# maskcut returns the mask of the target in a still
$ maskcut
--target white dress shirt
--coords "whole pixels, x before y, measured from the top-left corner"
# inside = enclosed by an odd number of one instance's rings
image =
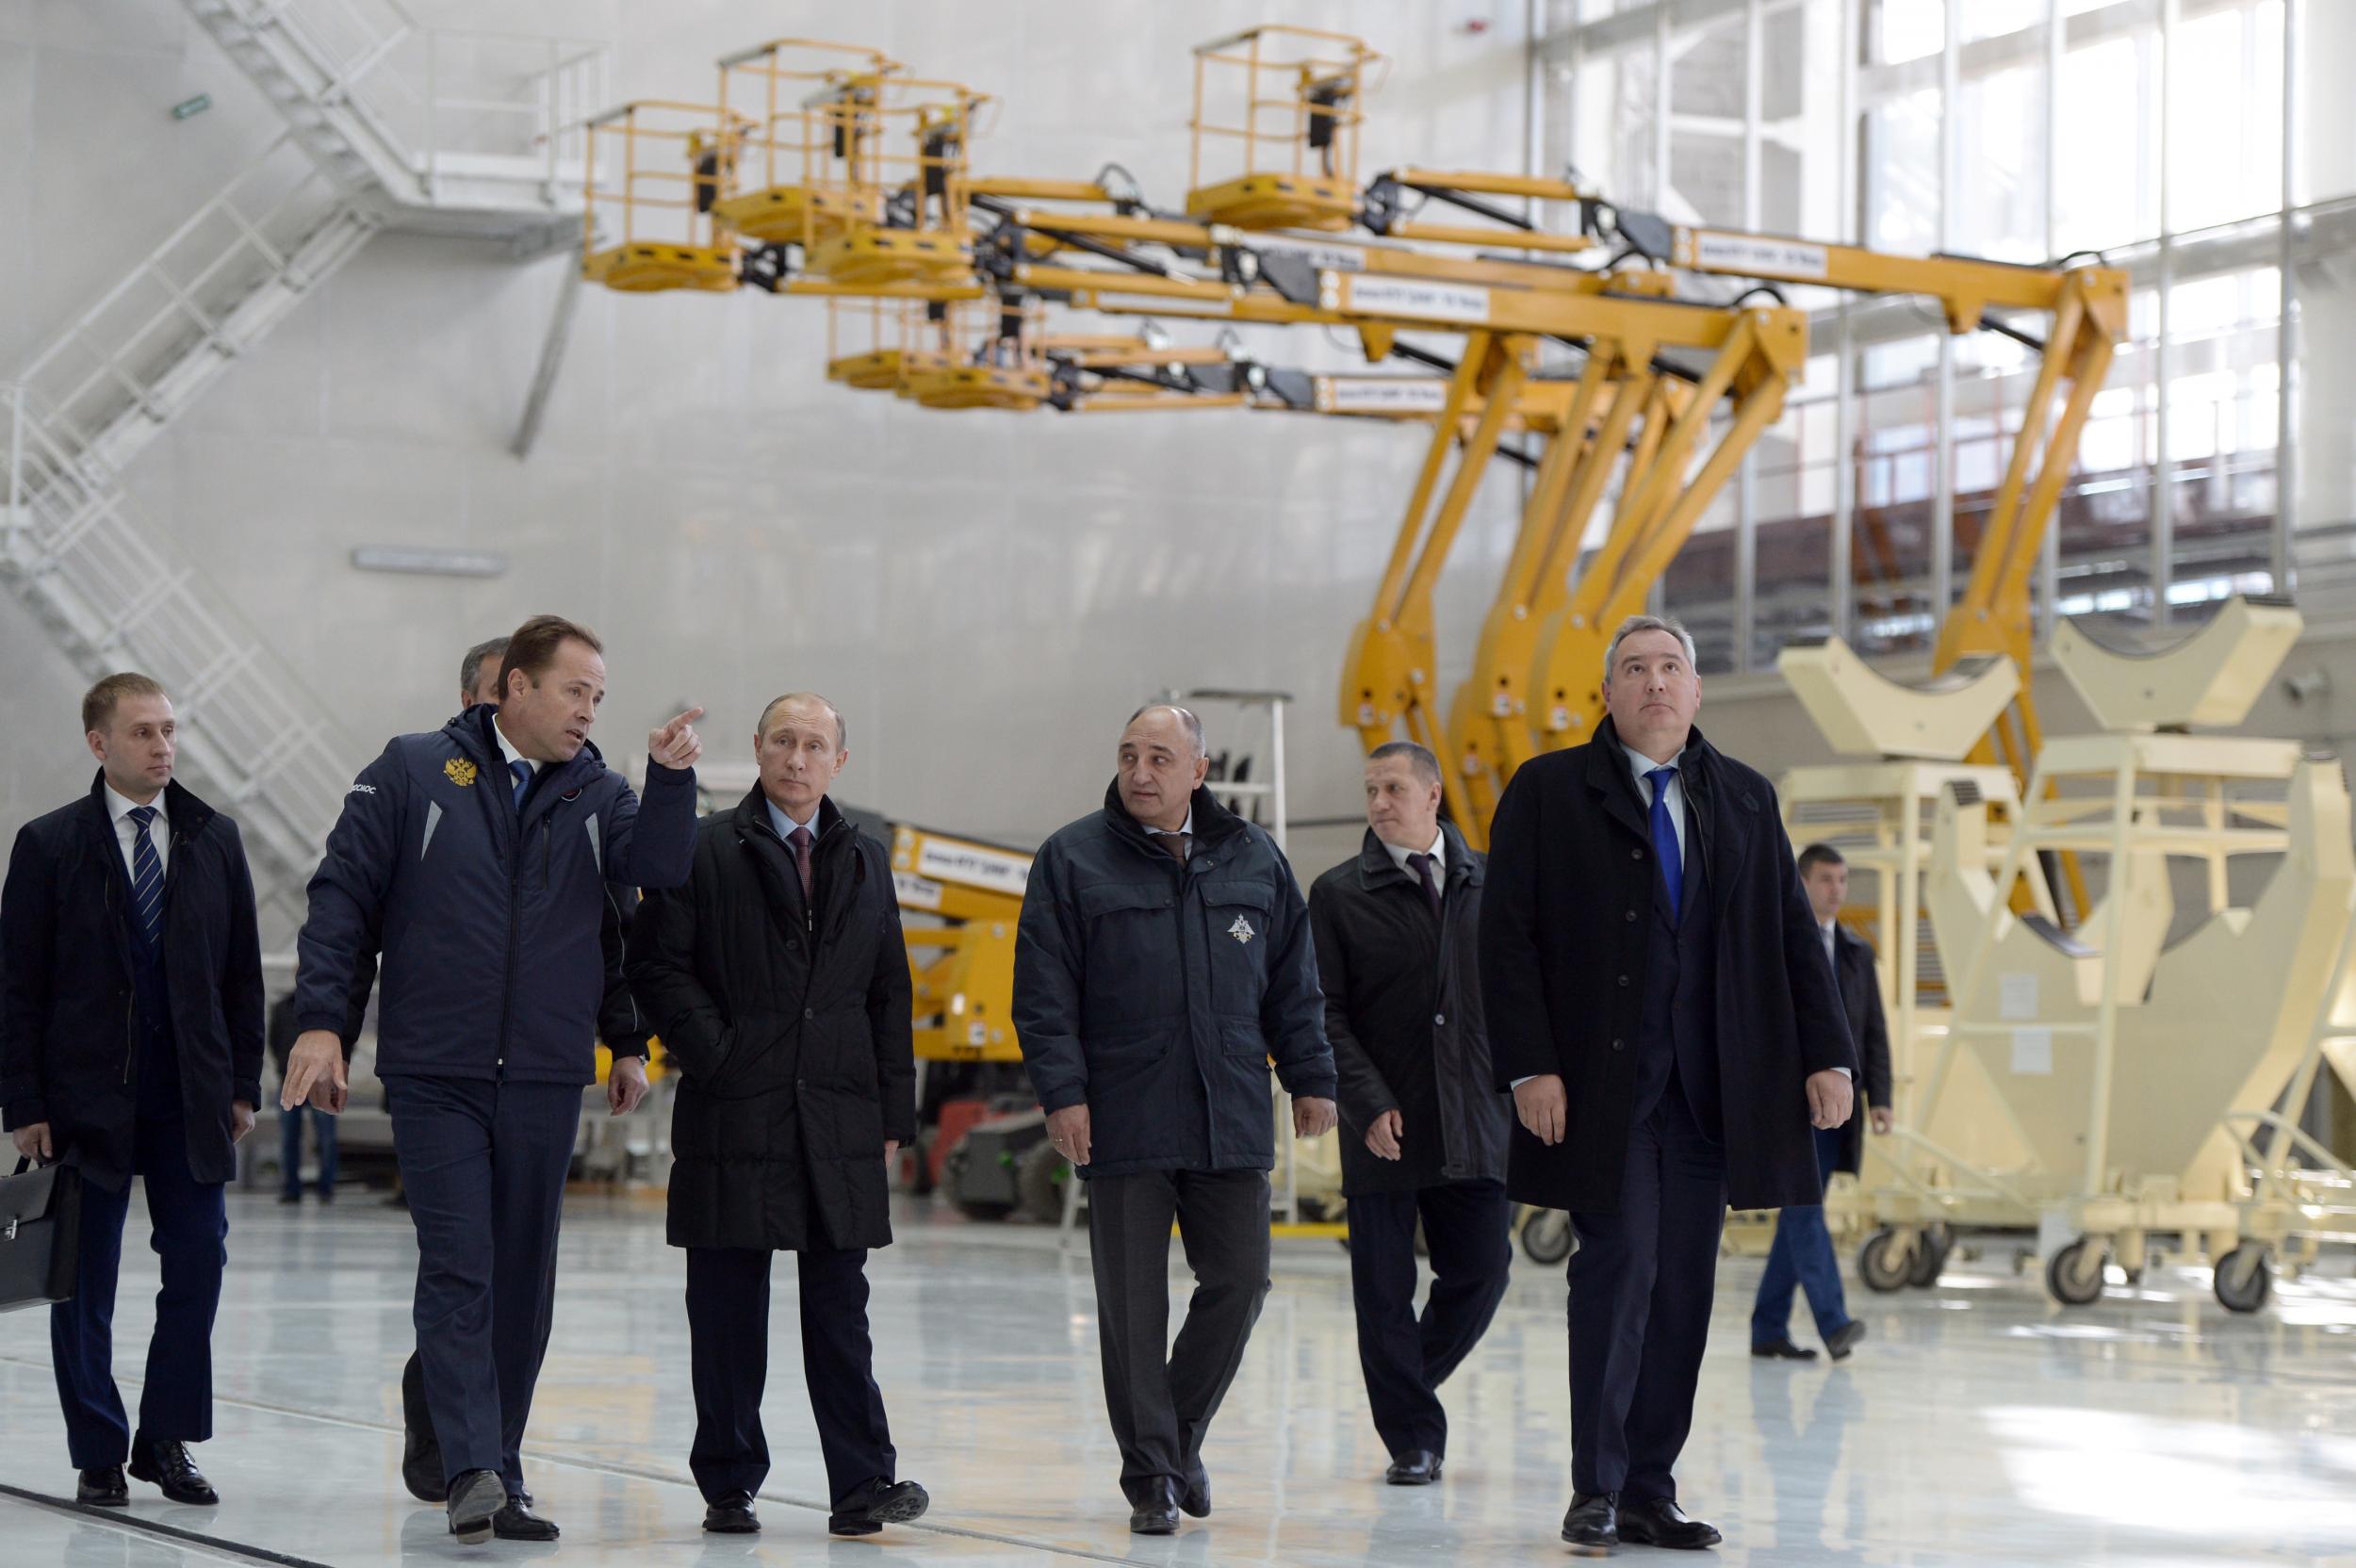
[[[1837,921],[1821,922],[1821,929],[1824,946],[1828,959],[1837,962],[1837,940],[1836,936]]]
[[[535,777],[540,764],[523,756],[505,734],[495,714],[491,727],[502,753],[511,791],[513,787],[513,765],[520,760]]]
[[[1436,832],[1431,846],[1424,851],[1433,862],[1432,874],[1435,886],[1445,887],[1447,862],[1445,831]],[[1383,846],[1397,867],[1413,878],[1416,874],[1408,864],[1410,856],[1415,852],[1404,847],[1384,841]]]
[[[1682,747],[1664,762],[1655,762],[1632,748],[1626,748],[1626,757],[1635,776],[1640,795],[1649,812],[1653,802],[1652,786],[1645,775],[1664,765],[1676,771],[1666,784],[1668,810],[1677,846],[1680,867],[1686,863],[1686,841],[1685,794],[1681,781]]]
[[[1191,808],[1181,828],[1173,830],[1158,828],[1140,824],[1147,835],[1152,838],[1167,838],[1175,837],[1181,839],[1179,858],[1183,861],[1190,858],[1192,823]]]
[[[813,808],[810,820],[806,823],[797,822],[783,808],[764,793],[763,798],[773,828],[780,839],[786,841],[790,848],[793,832],[798,828],[809,830],[813,843],[817,835],[816,822],[819,812]]]
[[[111,820],[129,878],[136,886],[137,874],[134,853],[139,825],[130,820],[129,813],[138,808],[137,803],[122,795],[107,785],[105,789]],[[160,792],[149,804],[157,814],[150,825],[150,840],[157,858],[159,874],[168,871],[170,838],[165,793]]]

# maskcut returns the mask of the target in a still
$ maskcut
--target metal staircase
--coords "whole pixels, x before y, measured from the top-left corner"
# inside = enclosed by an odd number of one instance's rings
[[[604,94],[605,50],[578,42],[417,27],[393,0],[187,0],[189,11],[285,117],[287,132],[163,240],[1,389],[0,576],[88,678],[137,666],[172,690],[181,722],[183,767],[244,829],[269,947],[285,946],[302,917],[303,889],[363,753],[333,722],[299,673],[182,549],[131,514],[121,489],[124,466],[205,386],[384,227],[505,240],[518,258],[567,242],[578,231],[578,125]]]

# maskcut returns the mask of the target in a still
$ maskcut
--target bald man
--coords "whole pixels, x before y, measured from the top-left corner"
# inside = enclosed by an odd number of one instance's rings
[[[1147,706],[1128,720],[1102,808],[1056,832],[1035,856],[1019,925],[1013,1015],[1026,1065],[1055,1146],[1087,1182],[1104,1386],[1135,1533],[1164,1536],[1211,1511],[1203,1436],[1238,1366],[1268,1287],[1273,1135],[1268,1081],[1269,1059],[1293,1101],[1295,1135],[1311,1138],[1334,1126],[1336,1081],[1304,900],[1284,856],[1266,831],[1225,809],[1203,786],[1208,765],[1200,720],[1181,707]],[[1197,1286],[1173,1349],[1167,1337],[1169,1245],[1175,1218]]]

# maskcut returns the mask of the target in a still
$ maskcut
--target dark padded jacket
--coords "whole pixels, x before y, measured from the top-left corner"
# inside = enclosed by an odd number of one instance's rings
[[[1336,1086],[1305,903],[1288,864],[1268,835],[1198,789],[1192,799],[1194,851],[1184,864],[1157,845],[1121,806],[1115,785],[1101,810],[1059,829],[1035,856],[1018,928],[1013,1018],[1033,1087],[1049,1112],[1084,1102],[1091,1109],[1089,1178],[1157,1169],[1270,1169],[1275,1164],[1268,1059],[1291,1095],[1333,1099]]]
[[[695,820],[695,774],[649,763],[644,803],[589,743],[570,761],[543,765],[517,812],[493,725],[495,708],[471,708],[434,732],[397,737],[354,782],[308,890],[309,912],[298,940],[297,1021],[303,1030],[332,1029],[352,1049],[372,978],[379,980],[378,1074],[586,1084],[595,1078],[594,1046],[608,979],[600,929],[614,909],[608,881],[647,889],[675,886],[688,876]]]
[[[121,1187],[131,1172],[137,1100],[129,875],[105,796],[103,771],[85,798],[26,824],[17,837],[0,900],[0,1106],[8,1130],[47,1121],[60,1157],[109,1189]],[[253,885],[237,825],[173,781],[163,801],[171,837],[164,881],[163,954],[191,1174],[201,1183],[224,1183],[235,1175],[232,1102],[259,1106],[264,1038],[264,994]]]
[[[805,900],[791,849],[776,833],[758,785],[738,807],[705,818],[695,837],[693,871],[685,886],[646,897],[631,941],[630,984],[681,1076],[674,1119],[667,1234],[673,1247],[808,1250],[875,1249],[891,1244],[884,1141],[912,1142],[916,1129],[910,978],[888,852],[823,800],[811,852],[815,901]]]

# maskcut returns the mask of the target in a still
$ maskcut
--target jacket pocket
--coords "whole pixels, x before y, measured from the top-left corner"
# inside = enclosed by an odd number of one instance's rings
[[[1214,1012],[1224,1019],[1257,1018],[1266,987],[1272,900],[1269,889],[1260,881],[1203,878],[1201,886],[1210,946],[1208,966]]]
[[[1153,881],[1106,883],[1081,889],[1076,899],[1086,939],[1084,1016],[1088,1021],[1113,1027],[1181,1014],[1185,1007],[1174,887],[1159,879]]]

